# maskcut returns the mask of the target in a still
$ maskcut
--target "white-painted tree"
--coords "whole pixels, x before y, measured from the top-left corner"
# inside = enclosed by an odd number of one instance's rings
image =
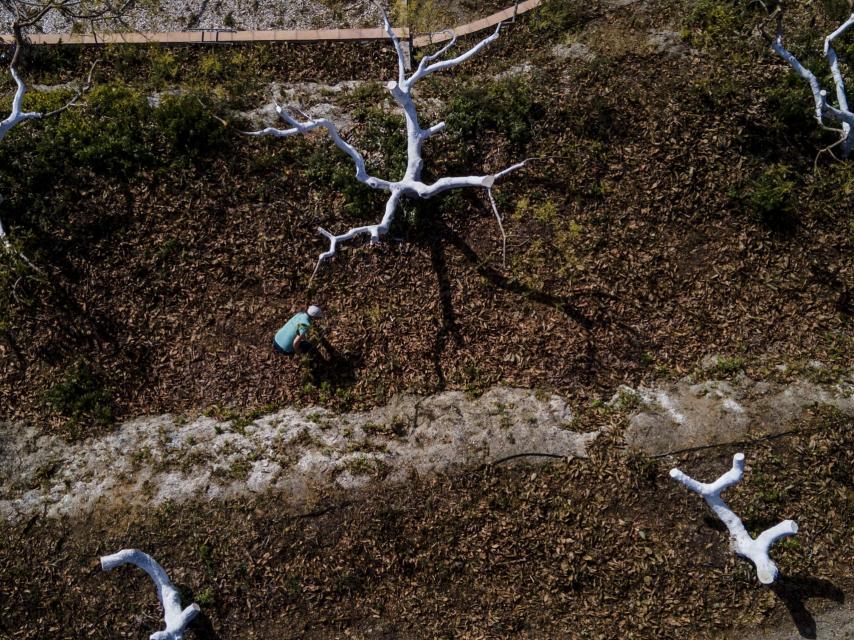
[[[812,92],[815,105],[815,117],[821,127],[839,134],[838,141],[826,149],[832,153],[833,148],[839,146],[842,157],[848,157],[854,147],[854,113],[849,109],[844,81],[838,57],[833,45],[834,41],[845,33],[854,23],[854,13],[838,28],[824,39],[824,54],[828,61],[835,86],[836,106],[828,102],[827,93],[813,72],[808,69],[789,51],[783,46],[782,9],[778,8],[776,13],[777,23],[776,33],[771,42],[772,49],[791,66],[793,70],[807,82]],[[825,125],[825,119],[835,120],[839,125],[839,129]]]
[[[730,542],[732,551],[739,555],[752,561],[755,565],[760,583],[771,584],[778,578],[779,570],[769,555],[770,548],[777,540],[794,535],[798,532],[797,524],[791,520],[786,520],[763,532],[755,539],[751,538],[740,518],[727,506],[720,495],[726,489],[736,484],[742,479],[744,470],[744,453],[738,453],[734,455],[732,468],[712,483],[701,483],[688,476],[677,468],[670,470],[670,476],[703,498],[714,513],[726,526],[730,534]]]
[[[379,242],[381,236],[388,232],[403,197],[429,199],[451,189],[471,187],[485,190],[501,232],[506,253],[506,237],[501,216],[492,193],[496,181],[525,166],[530,159],[519,162],[492,174],[475,176],[445,177],[428,184],[421,181],[424,162],[422,154],[423,146],[428,139],[444,130],[445,122],[422,129],[411,92],[417,82],[434,73],[457,66],[469,60],[498,38],[504,23],[498,24],[494,32],[463,53],[453,58],[445,59],[446,54],[458,43],[456,34],[437,52],[424,56],[411,74],[407,75],[405,54],[399,37],[392,27],[386,14],[382,12],[384,28],[394,45],[398,60],[398,79],[388,82],[386,87],[402,110],[405,118],[407,134],[407,166],[404,174],[399,180],[389,180],[376,177],[368,173],[363,155],[352,145],[342,138],[336,124],[325,118],[313,118],[299,111],[300,121],[284,107],[277,105],[276,112],[290,126],[286,130],[270,127],[257,131],[243,132],[247,135],[285,137],[308,133],[317,129],[324,129],[338,148],[349,156],[355,166],[357,180],[371,188],[388,192],[384,214],[379,223],[355,227],[337,235],[321,227],[317,230],[329,240],[329,249],[320,254],[314,272],[314,276],[323,262],[335,255],[339,244],[361,235],[368,235],[372,244]]]
[[[27,121],[46,118],[57,115],[77,104],[80,98],[91,86],[94,63],[84,84],[78,85],[72,98],[62,106],[49,112],[27,112],[23,110],[23,101],[27,89],[20,70],[21,58],[27,43],[27,31],[37,26],[50,14],[55,14],[70,21],[83,20],[91,22],[118,19],[127,9],[129,4],[117,7],[99,0],[85,3],[81,0],[0,0],[0,6],[5,18],[9,18],[13,39],[11,45],[12,49],[9,66],[10,74],[15,84],[15,91],[13,96],[9,115],[0,122],[0,142],[15,127]],[[10,248],[10,241],[0,220],[0,244],[6,249]]]
[[[150,640],[182,640],[189,624],[200,612],[200,607],[195,602],[186,608],[181,607],[180,595],[161,566],[150,555],[135,549],[125,549],[114,554],[100,558],[101,566],[104,571],[109,571],[124,564],[132,564],[142,569],[150,576],[156,587],[158,598],[164,610],[165,629],[154,633],[150,635]]]

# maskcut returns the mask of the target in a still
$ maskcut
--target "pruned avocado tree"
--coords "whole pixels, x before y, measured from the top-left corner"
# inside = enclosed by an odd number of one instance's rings
[[[398,180],[383,179],[369,174],[362,154],[342,137],[336,125],[326,118],[313,118],[299,111],[302,121],[290,113],[287,108],[277,105],[276,112],[290,126],[284,130],[272,127],[244,133],[251,136],[265,136],[288,137],[321,129],[327,133],[336,146],[350,158],[355,166],[355,176],[357,180],[371,188],[388,192],[384,214],[378,223],[355,227],[337,235],[321,227],[318,231],[329,240],[329,249],[320,254],[314,272],[315,276],[322,262],[335,256],[339,244],[362,235],[368,236],[372,244],[379,242],[381,236],[387,233],[394,219],[402,198],[428,199],[449,190],[469,187],[485,189],[506,245],[506,238],[501,217],[492,194],[496,181],[525,166],[528,160],[519,162],[492,174],[472,176],[445,177],[428,184],[422,181],[424,162],[422,152],[424,143],[431,137],[443,131],[446,123],[441,122],[426,128],[422,128],[411,92],[417,82],[434,73],[457,66],[469,60],[498,38],[504,23],[498,24],[494,32],[463,53],[453,58],[446,58],[446,54],[458,43],[456,35],[437,52],[424,56],[411,74],[407,75],[405,54],[400,39],[392,28],[387,15],[383,12],[384,29],[393,43],[398,59],[398,79],[388,82],[386,87],[403,111],[407,133],[407,163],[404,175]]]
[[[126,549],[108,556],[104,556],[100,559],[102,570],[109,571],[124,564],[132,564],[145,571],[155,584],[159,601],[163,607],[166,629],[150,634],[150,640],[180,640],[184,637],[188,624],[201,612],[198,604],[194,603],[185,608],[181,607],[180,595],[161,566],[150,555],[135,549]]]
[[[778,578],[779,570],[769,555],[770,548],[777,540],[797,534],[798,528],[793,520],[786,520],[763,532],[755,539],[751,538],[740,518],[729,508],[720,495],[726,489],[736,484],[742,479],[744,470],[744,453],[738,453],[734,455],[732,468],[712,483],[700,483],[676,468],[670,470],[670,476],[703,498],[714,513],[726,526],[730,534],[731,549],[735,553],[752,561],[755,565],[760,583],[771,584]]]
[[[841,157],[848,157],[854,147],[854,113],[849,109],[844,80],[837,55],[833,45],[834,41],[845,33],[854,23],[854,13],[838,28],[824,39],[824,54],[828,61],[835,86],[836,106],[828,101],[827,93],[813,72],[805,67],[793,54],[784,47],[782,24],[783,11],[779,7],[776,12],[777,26],[775,37],[770,38],[772,49],[791,66],[793,70],[809,84],[815,104],[815,116],[819,124],[824,128],[839,133],[839,139],[827,149],[832,153],[833,148],[839,146]],[[838,128],[830,127],[825,123],[826,118],[839,124]]]
[[[12,50],[9,69],[15,88],[9,115],[0,122],[0,141],[16,126],[26,121],[41,119],[56,115],[75,105],[83,94],[91,87],[93,65],[85,82],[77,88],[71,99],[61,107],[48,112],[28,112],[23,110],[23,101],[27,88],[21,73],[20,66],[22,55],[27,43],[27,31],[38,25],[50,14],[56,14],[69,20],[85,20],[91,22],[120,17],[129,5],[118,8],[103,2],[85,4],[78,0],[0,0],[0,9],[11,19],[12,41]],[[10,241],[0,220],[0,242],[4,248],[10,248]]]

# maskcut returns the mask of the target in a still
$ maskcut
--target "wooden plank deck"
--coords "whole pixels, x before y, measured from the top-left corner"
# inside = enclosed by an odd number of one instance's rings
[[[318,42],[382,40],[388,37],[382,28],[358,29],[282,30],[235,31],[229,30],[200,30],[177,32],[125,32],[70,34],[32,34],[28,36],[29,42],[36,45],[64,45],[141,44],[154,43],[175,44],[249,42]],[[457,27],[453,30],[459,37],[494,27],[499,23],[529,11],[539,6],[543,0],[526,0],[492,15]],[[446,31],[413,38],[413,47],[421,47],[449,41],[452,36]],[[0,42],[8,44],[13,42],[12,34],[2,34]],[[409,37],[405,29],[395,29],[395,33],[403,38]]]

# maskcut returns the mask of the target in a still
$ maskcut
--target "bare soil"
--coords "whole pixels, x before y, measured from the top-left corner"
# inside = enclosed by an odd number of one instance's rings
[[[100,512],[84,521],[35,518],[15,526],[0,524],[0,633],[12,638],[88,638],[145,637],[162,626],[161,612],[148,577],[131,566],[105,575],[98,566],[98,557],[125,547],[141,547],[160,561],[185,594],[185,602],[199,601],[204,615],[194,626],[190,638],[416,638],[439,637],[496,638],[677,638],[748,637],[761,628],[787,628],[808,637],[824,624],[821,612],[853,597],[854,429],[847,419],[823,411],[802,423],[800,433],[746,447],[747,467],[744,480],[725,497],[754,534],[788,517],[799,522],[798,536],[772,550],[784,577],[770,589],[758,585],[753,567],[728,551],[727,536],[699,499],[666,475],[674,464],[697,478],[712,479],[728,468],[735,449],[725,447],[658,461],[620,453],[617,441],[602,438],[590,449],[591,457],[533,468],[516,465],[486,466],[443,477],[417,478],[398,488],[369,487],[362,495],[332,493],[295,512],[276,499],[246,497],[227,503],[197,503]]]

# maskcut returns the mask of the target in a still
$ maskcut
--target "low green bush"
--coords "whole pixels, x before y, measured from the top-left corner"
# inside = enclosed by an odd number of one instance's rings
[[[204,105],[200,97],[194,94],[164,95],[158,108],[153,110],[154,122],[168,149],[176,159],[195,159],[200,156],[223,150],[229,143],[231,138],[227,130],[212,114],[210,109]]]
[[[540,34],[560,34],[580,28],[593,14],[596,7],[596,2],[581,2],[577,0],[546,0],[531,17],[531,27],[534,32]]]
[[[48,407],[54,412],[69,419],[70,426],[78,426],[84,422],[90,422],[100,425],[108,424],[112,419],[112,394],[100,378],[89,365],[83,362],[79,362],[66,372],[62,380],[46,392],[44,399]]]
[[[532,138],[533,125],[541,110],[535,101],[533,91],[529,83],[521,78],[508,78],[484,84],[472,83],[460,88],[448,103],[446,121],[449,129],[461,143],[471,146],[478,146],[485,138],[491,138],[493,133],[501,135],[513,146],[515,151],[521,151]]]
[[[751,186],[749,194],[749,201],[754,211],[762,214],[773,213],[790,209],[793,205],[791,199],[796,183],[790,179],[790,171],[787,165],[778,163],[767,168],[755,179]]]
[[[792,172],[788,166],[778,162],[766,168],[749,186],[747,190],[747,201],[751,210],[761,224],[776,232],[791,232],[797,224],[796,207],[796,183]]]
[[[730,1],[710,0],[699,0],[693,7],[687,18],[687,32],[688,38],[693,45],[709,49],[714,48],[724,41],[738,34],[738,29],[741,22],[740,12],[743,10]]]

